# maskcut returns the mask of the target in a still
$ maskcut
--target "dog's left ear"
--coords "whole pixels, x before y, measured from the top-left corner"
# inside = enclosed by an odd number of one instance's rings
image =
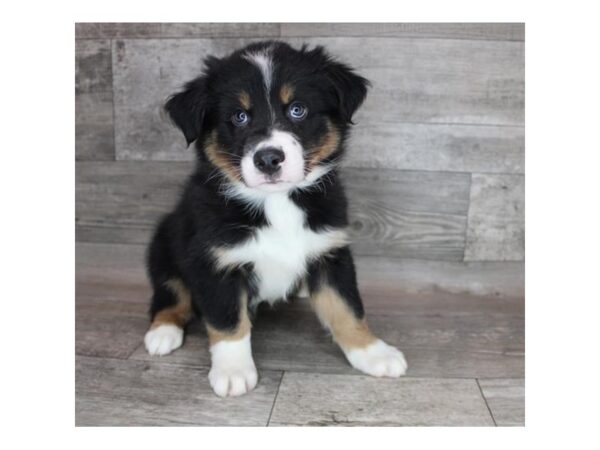
[[[206,78],[202,76],[187,83],[183,91],[171,96],[164,106],[165,110],[171,119],[175,124],[183,133],[188,145],[200,137],[202,130],[205,114],[207,102],[206,85]]]
[[[360,107],[367,95],[367,89],[370,85],[369,81],[361,76],[356,74],[352,68],[342,63],[330,59],[325,67],[326,76],[330,81],[333,87],[339,102],[339,108],[342,118],[348,123],[352,123],[352,118],[357,109]]]

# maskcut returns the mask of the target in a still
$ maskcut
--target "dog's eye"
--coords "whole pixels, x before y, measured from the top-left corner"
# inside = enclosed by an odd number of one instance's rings
[[[297,121],[303,120],[307,115],[308,111],[307,106],[300,102],[294,102],[289,106],[288,111],[288,115],[292,120]]]
[[[248,124],[250,120],[250,116],[249,115],[246,111],[239,109],[232,115],[231,120],[234,125],[238,127],[240,127],[244,126]]]

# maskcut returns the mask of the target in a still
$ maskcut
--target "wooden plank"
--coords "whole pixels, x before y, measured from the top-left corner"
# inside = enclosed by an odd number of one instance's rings
[[[464,174],[404,172],[358,169],[345,171],[350,200],[351,232],[355,254],[446,260],[461,260],[464,252],[469,175]],[[81,241],[104,242],[146,243],[159,217],[172,209],[181,186],[192,169],[188,163],[130,162],[112,163],[78,163],[76,197],[77,240]]]
[[[524,151],[524,128],[508,126],[504,127],[490,126],[402,123],[391,121],[362,120],[359,113],[348,147],[348,152],[344,164],[351,167],[467,172],[512,173],[524,173],[525,164]]]
[[[375,167],[433,170],[503,172],[523,172],[524,46],[517,42],[442,40],[383,38],[323,38],[308,41],[312,44],[324,44],[335,55],[355,66],[374,83],[365,105],[357,115],[356,143],[356,163],[349,157],[348,164],[363,166],[372,160]],[[119,40],[114,42],[113,59],[115,86],[116,144],[117,159],[192,160],[193,154],[185,149],[184,141],[180,134],[160,113],[164,100],[201,71],[203,57],[209,54],[223,55],[252,41],[248,39],[172,39],[168,40]],[[289,38],[296,45],[305,40]],[[454,129],[447,124],[463,126]]]
[[[478,381],[484,396],[494,418],[495,422],[498,426],[525,426],[525,379],[480,379]]]
[[[76,135],[76,160],[115,160],[112,92],[95,92],[93,93],[81,93],[76,96],[75,112],[76,118],[75,137]]]
[[[276,23],[77,23],[75,27],[76,39],[105,38],[195,38],[202,37],[209,38],[252,37],[262,37],[266,38],[280,36],[280,25]]]
[[[103,162],[81,162],[76,164],[76,208],[77,240],[110,241],[111,236],[118,242],[148,242],[151,232],[160,216],[167,213],[174,207],[179,190],[188,175],[192,170],[189,163],[179,164],[168,163],[132,162],[107,163]]]
[[[221,399],[212,392],[207,377],[207,370],[154,362],[127,361],[97,358],[77,357],[76,362],[76,426],[83,426],[247,426],[263,426],[267,423],[281,377],[281,372],[261,371],[258,386],[250,393],[242,397]]]
[[[141,343],[148,326],[148,303],[137,303],[117,302],[106,300],[104,294],[97,298],[81,297],[77,291],[76,312],[76,354],[97,357],[128,358]]]
[[[501,261],[524,260],[525,254],[525,184],[524,175],[473,174],[471,192],[465,260],[473,261],[490,260]]]
[[[404,172],[388,170],[356,169],[345,169],[344,178],[350,204],[352,248],[356,254],[366,255],[392,256],[438,260],[461,260],[464,249],[466,214],[468,208],[467,193],[470,180],[468,175],[464,174],[421,172]]]
[[[421,38],[495,40],[524,41],[525,27],[524,23],[281,23],[281,35],[288,37],[294,36],[307,37],[355,36]]]
[[[405,314],[413,308],[438,313],[440,306],[447,305],[445,312],[457,313],[472,310],[474,303],[478,311],[485,312],[484,307],[492,308],[491,312],[522,313],[522,300],[524,296],[524,262],[446,262],[363,256],[358,255],[355,260],[359,285],[368,301],[368,309],[375,313],[386,314],[401,307]],[[145,245],[91,243],[77,242],[76,247],[76,282],[106,288],[113,286],[126,289],[143,289],[148,287],[144,263]]]
[[[332,375],[297,373],[285,373],[282,381],[269,424],[273,426],[492,426],[493,423],[475,380],[467,379],[442,380],[436,379],[378,379],[360,376]]]
[[[109,40],[87,40],[85,41],[76,41],[76,93],[103,92],[112,92],[111,46]]]

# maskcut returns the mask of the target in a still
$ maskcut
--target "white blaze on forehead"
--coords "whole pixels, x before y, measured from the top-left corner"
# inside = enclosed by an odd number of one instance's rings
[[[263,78],[263,82],[265,86],[267,93],[269,93],[271,88],[273,72],[273,65],[272,58],[270,52],[270,48],[267,48],[259,52],[253,53],[248,53],[243,57],[248,61],[258,67],[261,72]]]
[[[271,122],[274,122],[275,118],[275,114],[270,100],[270,96],[273,74],[273,62],[271,52],[271,48],[267,47],[261,51],[253,53],[245,53],[244,58],[252,64],[258,67],[262,75],[264,88],[265,88],[265,95],[267,103],[268,104],[271,116]]]

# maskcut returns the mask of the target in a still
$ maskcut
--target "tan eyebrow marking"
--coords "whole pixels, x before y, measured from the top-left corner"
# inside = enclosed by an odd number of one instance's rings
[[[251,100],[249,95],[246,91],[242,91],[239,95],[238,98],[240,102],[240,103],[245,110],[249,110],[251,106]]]
[[[292,99],[294,94],[294,90],[292,86],[288,84],[285,84],[281,87],[280,92],[280,98],[283,104],[287,104],[291,102]]]

